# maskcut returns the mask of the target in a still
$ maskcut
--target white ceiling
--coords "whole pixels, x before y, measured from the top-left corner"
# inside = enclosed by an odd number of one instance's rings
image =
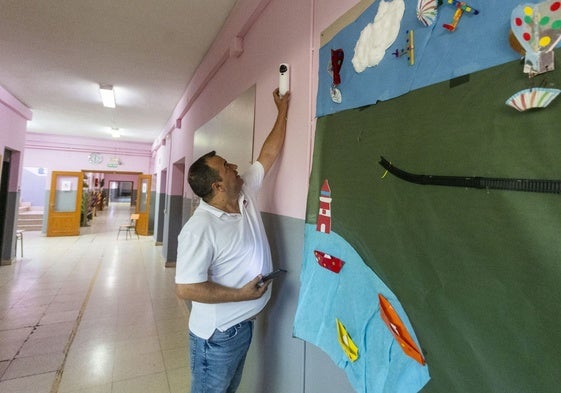
[[[152,142],[164,128],[193,74],[221,28],[236,0],[0,0],[0,84],[33,111],[33,119],[28,125],[28,132],[102,138],[111,138],[111,127],[119,127],[122,141]],[[117,108],[111,109],[102,106],[98,88],[100,83],[114,85]]]

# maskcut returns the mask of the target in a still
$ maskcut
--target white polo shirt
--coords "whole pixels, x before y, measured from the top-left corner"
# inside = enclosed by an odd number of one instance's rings
[[[211,281],[225,286],[240,288],[260,274],[266,274],[272,270],[271,253],[257,203],[257,195],[264,177],[264,168],[257,160],[242,177],[244,181],[239,200],[240,213],[233,214],[217,209],[201,200],[193,215],[184,226],[178,237],[178,250],[175,280],[177,284],[187,284]],[[261,298],[249,301],[212,304],[193,302],[189,323],[189,331],[204,339],[208,339],[216,329],[223,331],[259,313],[265,306],[272,292],[268,290]]]

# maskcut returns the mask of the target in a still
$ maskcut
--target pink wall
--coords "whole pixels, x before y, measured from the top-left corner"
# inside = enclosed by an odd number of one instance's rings
[[[344,12],[356,4],[357,0],[239,0],[225,25],[186,90],[161,136],[153,145],[153,159],[150,147],[118,143],[123,164],[115,170],[155,173],[183,159],[188,165],[192,160],[192,143],[194,131],[209,120],[251,85],[256,84],[255,146],[260,147],[274,120],[275,112],[270,93],[278,84],[277,70],[279,62],[288,62],[291,66],[291,81],[292,99],[285,150],[267,182],[262,202],[264,211],[300,218],[304,217],[315,120],[314,116],[318,66],[317,59],[320,33]],[[46,143],[39,134],[29,134],[23,166],[41,166],[56,170],[75,170],[100,168],[89,163],[87,157],[91,151],[100,151],[108,158],[114,154],[114,142],[109,142],[108,146],[100,146],[100,142],[84,140],[76,147],[74,141],[62,137],[46,136],[57,148]],[[0,146],[19,151],[24,151],[26,122],[31,119],[31,111],[0,86]],[[235,37],[242,37],[243,52],[240,57],[230,56],[229,51]],[[161,147],[161,139],[169,134],[166,146]],[[61,154],[60,146],[75,146]],[[9,189],[17,189],[17,184],[11,185]],[[178,118],[182,125],[176,128]]]
[[[24,162],[26,166],[40,166],[47,167],[57,170],[109,170],[151,173],[151,147],[150,143],[127,142],[67,136],[28,133],[26,140],[26,151],[30,151]],[[98,164],[89,163],[89,154],[96,151],[102,155],[103,161]],[[111,158],[119,158],[121,164],[116,167],[109,166]]]
[[[271,93],[278,86],[278,66],[282,61],[291,65],[291,89],[292,95],[285,148],[283,153],[266,182],[261,202],[264,211],[304,219],[305,211],[313,125],[313,108],[311,104],[314,93],[311,75],[312,53],[312,1],[292,0],[249,0],[238,2],[213,45],[187,88],[183,97],[175,109],[166,129],[161,135],[160,140],[169,134],[174,148],[169,148],[169,141],[164,148],[157,140],[154,145],[157,159],[165,168],[166,154],[169,162],[176,162],[184,157],[188,166],[192,161],[193,133],[252,85],[256,85],[255,145],[254,160],[277,115]],[[235,37],[243,38],[243,53],[238,57],[230,55],[229,50]],[[181,119],[181,128],[176,128],[177,119]]]
[[[124,142],[76,137],[28,133],[25,145],[24,167],[42,167],[48,169],[49,173],[53,171],[76,171],[87,170],[92,172],[101,171],[132,172],[152,173],[151,145],[147,143],[129,142]],[[99,152],[104,160],[98,164],[94,164],[89,161],[89,157],[92,152]],[[112,158],[118,158],[121,164],[116,167],[108,166]],[[47,182],[50,189],[50,175]]]
[[[296,218],[305,218],[306,199],[315,127],[315,104],[318,68],[317,59],[321,32],[358,2],[349,0],[246,0],[237,2],[222,30],[202,62],[173,113],[166,128],[154,143],[155,173],[184,158],[187,166],[192,162],[193,133],[252,85],[256,85],[255,144],[254,160],[273,123],[276,113],[271,94],[278,84],[278,64],[284,61],[291,65],[291,91],[292,95],[285,148],[283,153],[266,182],[261,202],[264,211]],[[235,37],[243,39],[243,53],[238,57],[229,52]],[[171,184],[167,184],[168,192],[175,187]],[[187,186],[187,197],[193,196]],[[167,137],[165,146],[160,142]]]

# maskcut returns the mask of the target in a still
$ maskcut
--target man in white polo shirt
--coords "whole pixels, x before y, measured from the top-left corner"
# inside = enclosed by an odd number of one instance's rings
[[[258,284],[263,274],[271,272],[272,264],[269,246],[257,202],[257,196],[265,176],[282,150],[285,137],[290,93],[281,97],[277,88],[273,94],[278,113],[274,126],[265,141],[256,162],[240,177],[236,166],[213,152],[207,153],[192,164],[189,170],[188,181],[194,193],[201,198],[200,204],[183,228],[178,238],[178,251],[176,269],[176,293],[181,298],[193,301],[189,322],[191,367],[192,378],[191,393],[211,393],[235,392],[241,380],[244,362],[252,337],[253,319],[265,306],[270,297],[268,282],[262,285]]]

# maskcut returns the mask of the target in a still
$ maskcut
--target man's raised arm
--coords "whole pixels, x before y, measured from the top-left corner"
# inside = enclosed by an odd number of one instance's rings
[[[273,93],[274,100],[278,111],[276,120],[272,129],[265,141],[262,147],[259,155],[257,159],[263,166],[266,174],[269,170],[282,150],[285,138],[289,103],[290,96],[290,92],[287,92],[282,98],[279,94],[279,89],[277,88]]]

